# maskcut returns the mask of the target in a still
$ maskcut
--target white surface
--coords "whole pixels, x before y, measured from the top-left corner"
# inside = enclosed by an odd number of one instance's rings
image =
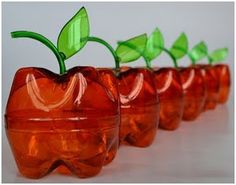
[[[52,173],[42,179],[38,180],[27,179],[18,174],[16,166],[4,133],[3,144],[3,182],[233,182],[234,167],[233,162],[234,158],[233,153],[233,100],[231,95],[231,104],[218,106],[214,111],[209,111],[202,114],[196,121],[190,122],[183,122],[180,128],[175,131],[168,131],[158,130],[157,136],[153,145],[147,148],[138,148],[127,146],[122,146],[119,150],[115,160],[110,164],[102,169],[101,173],[92,178],[82,179],[72,176],[63,176],[56,173]]]

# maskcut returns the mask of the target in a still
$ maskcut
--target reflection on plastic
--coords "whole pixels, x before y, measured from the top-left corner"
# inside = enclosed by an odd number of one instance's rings
[[[172,73],[173,75],[172,71],[169,71],[167,75],[167,78],[163,87],[159,89],[157,89],[157,93],[160,94],[166,91],[170,86],[173,79],[173,77]]]
[[[70,97],[74,91],[78,80],[79,80],[79,87],[80,87],[78,95],[75,101],[75,103],[80,104],[80,100],[84,93],[87,86],[86,80],[81,73],[76,73],[72,78],[71,82],[68,86],[68,88],[64,95],[62,97],[58,97],[58,100],[54,101],[56,102],[51,104],[49,102],[47,105],[47,99],[42,98],[40,94],[41,94],[40,90],[38,86],[35,78],[33,74],[28,74],[26,77],[26,84],[28,92],[28,94],[30,97],[32,102],[37,109],[48,112],[53,109],[57,109],[61,107],[66,104],[69,100]]]
[[[143,74],[139,73],[141,74],[138,74],[135,78],[133,88],[129,94],[125,95],[124,96],[121,92],[120,95],[121,106],[123,106],[123,105],[128,103],[135,99],[139,95],[141,90],[142,90],[143,86]]]

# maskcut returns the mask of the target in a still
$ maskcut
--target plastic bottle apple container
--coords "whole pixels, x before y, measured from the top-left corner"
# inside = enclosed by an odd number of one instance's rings
[[[179,72],[180,74],[182,85],[184,96],[184,105],[183,120],[189,121],[192,120],[196,119],[202,111],[203,109],[206,98],[206,90],[204,80],[201,71],[201,69],[194,67],[187,67],[185,68],[181,68]]]
[[[164,39],[160,30],[156,29],[152,34],[149,39],[150,42],[147,43],[147,47],[146,51],[145,56],[147,56],[147,62],[154,58],[154,56],[158,56],[163,50],[173,61],[174,67],[154,68],[153,67],[153,71],[155,76],[155,83],[156,87],[160,100],[160,122],[159,127],[166,130],[176,130],[180,125],[182,119],[183,113],[183,107],[184,103],[183,96],[183,91],[180,76],[178,71],[178,67],[177,60],[181,58],[185,55],[187,48],[187,38],[185,34],[181,33],[179,37],[175,41],[172,46],[169,50],[165,48],[164,43]],[[156,53],[152,52],[156,50]],[[176,55],[180,53],[182,55]]]
[[[179,72],[174,68],[161,68],[157,69],[153,68],[154,70],[155,79],[155,83],[159,97],[160,101],[160,120],[159,127],[163,129],[170,130],[174,130],[178,128],[182,119],[183,111],[183,93],[181,81],[179,74]]]
[[[138,68],[120,67],[120,64],[134,61],[141,57],[141,53],[140,50],[144,50],[147,38],[146,34],[143,34],[123,42],[119,42],[118,46],[115,51],[112,46],[104,40],[100,38],[96,37],[89,37],[88,41],[96,42],[106,47],[111,53],[114,59],[115,63],[115,69],[112,69],[116,77],[118,85],[120,100],[121,117],[120,132],[119,136],[120,144],[128,144],[133,146],[142,147],[146,147],[150,145],[154,140],[159,122],[159,101],[153,79],[154,79],[152,72],[148,69],[144,68]]]
[[[119,86],[120,99],[121,105],[121,115],[120,138],[120,143],[128,144],[133,146],[142,147],[146,147],[150,145],[154,141],[156,134],[159,122],[159,113],[160,105],[154,81],[154,76],[151,70],[145,68],[141,68],[119,67],[116,70],[117,78]],[[141,55],[142,51],[144,50],[147,38],[146,34],[143,34],[123,42],[118,42],[118,46],[116,49],[117,58],[119,59],[119,63],[125,63],[137,60]]]
[[[131,68],[121,67],[119,74],[117,77],[119,88],[121,107],[121,114],[120,137],[120,143],[126,143],[133,146],[142,147],[146,147],[150,145],[153,141],[155,137],[157,131],[159,119],[159,100],[156,92],[155,85],[153,81],[153,75],[151,71],[147,69],[143,68]]]
[[[183,90],[184,98],[184,103],[183,120],[188,121],[195,120],[203,110],[206,98],[206,90],[205,83],[201,69],[195,66],[196,62],[200,60],[206,56],[207,55],[206,46],[204,42],[200,42],[194,46],[189,52],[186,45],[185,47],[186,49],[186,55],[187,53],[192,63],[192,66],[188,67],[183,67],[179,68],[179,72],[181,80]],[[178,54],[175,55],[178,56]]]
[[[222,64],[218,64],[213,66],[216,71],[217,75],[219,79],[218,81],[219,83],[218,101],[218,103],[223,104],[227,102],[229,96],[230,90],[231,79],[230,78],[230,73],[228,65]]]
[[[82,178],[93,176],[100,172],[103,165],[109,163],[115,156],[118,147],[120,115],[119,98],[117,87],[116,78],[111,70],[97,70],[92,67],[76,67],[67,71],[65,67],[64,61],[79,51],[87,42],[83,39],[88,37],[89,31],[86,11],[83,7],[63,28],[58,38],[58,46],[56,47],[46,38],[39,34],[33,32],[21,31],[13,32],[11,36],[15,38],[22,37],[28,37],[40,41],[53,51],[58,60],[60,68],[60,75],[43,68],[36,68],[32,67],[19,69],[16,73],[13,82],[6,109],[5,119],[6,129],[6,133],[20,173],[25,176],[31,178],[40,178],[59,167],[65,167],[74,174]],[[79,35],[70,32],[72,27],[77,29]],[[69,44],[68,40],[73,42]]]
[[[220,62],[225,60],[228,54],[228,49],[226,48],[221,48],[213,51],[208,57],[209,61],[209,65],[212,67],[215,72],[216,76],[218,77],[217,82],[219,86],[218,92],[217,103],[218,103],[222,104],[227,102],[229,96],[230,90],[230,86],[231,82],[230,77],[230,73],[228,65],[222,64],[212,65],[215,63]]]
[[[80,67],[69,70],[65,75],[58,75],[42,68],[23,68],[17,71],[13,83],[6,110],[6,132],[20,172],[26,177],[35,178],[39,178],[47,174],[56,168],[61,165],[65,166],[73,173],[81,177],[88,177],[97,174],[106,160],[110,160],[114,157],[113,153],[117,151],[112,148],[117,144],[119,120],[118,97],[116,92],[111,91],[111,89],[116,90],[115,77],[111,74],[100,74],[92,67]],[[109,75],[109,88],[102,79],[105,75]],[[94,96],[98,97],[95,102]]]

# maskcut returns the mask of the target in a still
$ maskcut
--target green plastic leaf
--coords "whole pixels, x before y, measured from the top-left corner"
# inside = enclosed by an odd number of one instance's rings
[[[220,49],[214,50],[209,56],[210,60],[213,62],[217,62],[225,60],[226,56],[227,58],[228,52],[228,48],[222,48]]]
[[[120,63],[126,63],[134,61],[141,57],[143,53],[146,46],[147,40],[147,36],[146,34],[142,34],[142,35],[137,36],[126,41],[120,42],[118,42],[118,46],[116,50],[116,52],[120,60]]]
[[[158,28],[156,28],[152,33],[148,39],[147,42],[146,47],[144,53],[145,58],[146,58],[150,61],[154,59],[159,55],[161,54],[162,50],[162,49],[164,46],[164,39],[162,34]]]
[[[185,33],[181,33],[181,34],[177,39],[172,46],[170,50],[170,52],[173,56],[174,57],[176,58],[174,59],[179,59],[183,57],[186,53],[187,55],[188,49],[188,41],[186,36]]]
[[[58,38],[57,43],[58,50],[64,54],[66,59],[67,59],[75,54],[82,48],[83,48],[87,41],[89,34],[89,22],[87,13],[85,8],[83,7],[70,19],[62,29],[60,33]]]
[[[191,51],[190,50],[189,55],[191,59],[191,60],[195,62],[198,61],[207,56],[208,52],[208,50],[206,44],[203,42],[201,42],[199,43],[193,47]]]

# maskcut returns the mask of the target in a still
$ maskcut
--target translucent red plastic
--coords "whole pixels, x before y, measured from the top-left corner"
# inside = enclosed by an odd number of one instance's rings
[[[96,175],[101,169],[103,165],[110,162],[115,156],[118,147],[120,115],[119,114],[119,100],[116,79],[112,71],[108,70],[97,70],[91,67],[75,67],[65,74],[60,76],[42,68],[23,68],[17,71],[12,86],[6,109],[5,122],[7,136],[20,173],[29,178],[39,178],[49,173],[58,167],[66,167],[74,174],[83,178]]]
[[[228,65],[222,64],[218,64],[214,66],[213,66],[216,71],[217,75],[219,79],[218,80],[219,84],[218,99],[218,103],[223,104],[227,102],[229,96],[230,90],[231,79],[230,78],[230,73]]]
[[[218,101],[219,91],[219,79],[216,70],[210,65],[198,65],[197,67],[201,68],[201,70],[204,80],[206,88],[206,94],[207,94],[205,103],[204,108],[204,110],[211,110],[215,109],[216,106]]]
[[[117,72],[117,77],[119,85],[120,98],[121,106],[121,115],[120,138],[120,144],[127,144],[139,147],[146,147],[150,145],[153,141],[155,137],[157,131],[159,120],[159,113],[160,105],[155,86],[153,79],[154,79],[152,72],[147,69],[143,68],[133,68],[123,67]]]
[[[184,105],[183,102],[183,93],[181,81],[178,71],[174,68],[154,68],[153,70],[155,78],[155,83],[160,101],[160,120],[159,127],[163,129],[170,130],[174,130],[178,128],[182,119]]]
[[[188,121],[195,120],[203,110],[204,105],[206,98],[206,89],[203,76],[202,77],[201,69],[197,67],[193,67],[191,66],[184,68],[180,68],[179,72],[180,74],[182,85],[184,96],[184,105],[183,120]]]

